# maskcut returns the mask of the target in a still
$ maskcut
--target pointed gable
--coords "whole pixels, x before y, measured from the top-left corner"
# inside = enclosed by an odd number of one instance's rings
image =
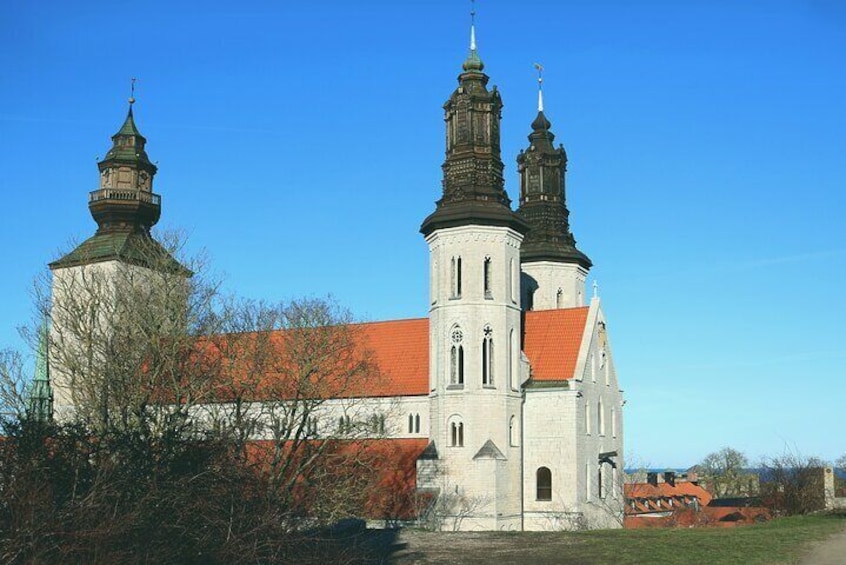
[[[558,381],[569,380],[573,378],[588,316],[588,307],[573,308],[526,312],[524,324],[524,351],[530,362],[533,381]]]

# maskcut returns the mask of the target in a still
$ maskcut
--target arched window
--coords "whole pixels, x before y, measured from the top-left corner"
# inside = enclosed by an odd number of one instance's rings
[[[451,266],[451,274],[452,298],[460,298],[462,291],[462,269],[461,265],[462,261],[460,256],[452,257]]]
[[[516,416],[512,415],[509,421],[509,438],[511,446],[519,446],[520,433],[518,427]]]
[[[492,299],[492,287],[491,289],[492,282],[491,257],[485,257],[483,264],[483,273],[484,291],[484,295],[486,299]]]
[[[557,291],[556,296],[556,308],[560,309],[564,307],[564,295],[563,291],[560,287]]]
[[[420,433],[420,417],[419,413],[415,415],[415,420],[414,425],[415,433]]]
[[[455,326],[452,331],[450,338],[452,343],[450,351],[450,385],[464,385],[464,361],[463,338],[463,333],[459,326]]]
[[[605,436],[605,423],[603,405],[601,397],[597,403],[597,431],[600,436]]]
[[[373,414],[370,419],[370,425],[372,434],[384,434],[386,430],[385,421],[385,416],[382,414]]]
[[[414,418],[413,414],[409,414],[408,419],[408,433],[414,433]]]
[[[463,447],[464,443],[464,429],[463,422],[457,420],[450,423],[450,447]]]
[[[493,386],[493,368],[494,364],[493,357],[493,351],[492,328],[486,325],[483,331],[482,356],[482,382],[483,386]]]
[[[552,500],[552,478],[550,469],[546,467],[541,467],[537,469],[536,476],[536,499],[540,501],[548,501]]]

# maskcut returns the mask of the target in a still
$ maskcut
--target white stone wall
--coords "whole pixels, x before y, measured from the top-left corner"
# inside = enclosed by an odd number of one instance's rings
[[[317,437],[324,438],[356,438],[426,439],[429,435],[429,399],[425,396],[399,396],[395,397],[375,397],[328,399],[313,409],[312,416]],[[246,407],[240,408],[266,425],[255,433],[254,439],[271,439],[269,413],[285,404],[284,402],[255,402]],[[234,404],[220,403],[216,404],[198,405],[192,409],[192,416],[202,421],[210,422],[215,419],[224,420],[230,418],[236,408]],[[374,428],[373,423],[380,417],[384,418],[384,431]],[[419,415],[420,427],[418,432],[415,424],[409,432],[409,415],[414,425]],[[342,425],[343,417],[346,425]]]
[[[520,448],[511,441],[511,421],[520,422],[522,409],[520,348],[521,322],[519,281],[519,252],[522,236],[510,228],[472,225],[434,231],[427,239],[430,248],[431,288],[430,331],[431,360],[430,365],[431,437],[435,442],[441,462],[440,492],[456,498],[472,516],[462,521],[462,529],[519,529],[521,495]],[[450,356],[455,328],[460,328],[464,361],[463,384],[453,383]],[[483,344],[487,329],[493,342],[492,365],[492,383],[483,383]],[[495,460],[474,457],[489,439],[503,455]],[[452,446],[451,427],[453,422],[463,424],[463,446]],[[461,258],[461,293],[457,294],[453,264]],[[490,261],[487,292],[485,285],[485,260]]]
[[[523,455],[524,461],[523,486],[524,497],[525,530],[570,529],[559,525],[570,514],[580,512],[581,506],[578,494],[579,479],[578,440],[576,432],[579,422],[577,411],[578,401],[577,392],[564,387],[551,388],[531,388],[527,390],[524,411]],[[552,485],[551,500],[537,500],[537,470],[545,466],[551,471]]]
[[[605,323],[598,298],[591,302],[575,373],[576,377],[559,387],[548,388],[536,387],[527,389],[524,416],[524,472],[523,481],[525,518],[524,529],[531,530],[598,528],[613,528],[622,526],[623,438],[622,395],[618,385]],[[552,471],[552,501],[537,501],[536,477],[537,469],[543,466]],[[603,463],[603,488],[601,496],[598,483],[599,454],[615,452],[616,472],[609,463]]]
[[[585,306],[586,301],[585,292],[585,285],[587,274],[587,270],[577,264],[545,261],[522,263],[522,287],[523,301],[527,308],[533,310],[544,310]]]
[[[580,420],[576,431],[578,452],[581,463],[578,492],[588,527],[595,528],[621,527],[623,502],[622,490],[624,462],[623,453],[623,396],[618,384],[606,322],[598,298],[591,301],[582,348],[576,368],[574,387],[581,393],[577,408],[577,414]],[[604,485],[600,496],[598,468],[600,453],[616,452],[616,478],[611,464],[603,464]]]
[[[71,415],[73,408],[71,385],[71,376],[62,360],[64,355],[76,355],[83,359],[86,354],[86,345],[79,342],[79,331],[71,328],[80,323],[81,310],[89,305],[93,314],[96,308],[103,308],[103,300],[115,292],[114,285],[116,274],[121,265],[118,261],[107,261],[99,263],[54,269],[52,273],[52,300],[50,336],[50,375],[54,396],[54,412],[60,419]],[[97,316],[90,319],[89,330],[92,336],[100,336],[108,331],[102,309]]]
[[[162,289],[152,295],[161,297],[163,302],[151,308],[182,308],[188,291],[184,275],[161,272],[115,260],[54,269],[52,275],[52,295],[50,341],[50,360],[51,382],[54,392],[54,412],[60,418],[71,415],[74,402],[71,386],[73,364],[79,365],[76,371],[85,373],[85,378],[107,378],[96,374],[103,364],[98,361],[98,355],[104,355],[103,348],[112,334],[116,311],[121,310],[119,298],[132,289],[144,291]],[[83,360],[94,359],[92,366],[81,371]],[[165,324],[168,318],[161,314],[160,323]]]

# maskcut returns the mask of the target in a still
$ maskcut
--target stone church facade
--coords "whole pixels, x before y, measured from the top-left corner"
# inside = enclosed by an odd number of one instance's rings
[[[532,122],[528,146],[517,156],[521,198],[515,211],[505,190],[500,145],[501,96],[496,88],[488,88],[484,66],[472,42],[456,88],[445,104],[446,148],[442,197],[420,228],[430,251],[430,308],[428,318],[362,324],[360,328],[389,383],[365,398],[355,399],[361,416],[382,415],[382,442],[400,441],[416,455],[416,488],[439,501],[444,524],[468,530],[530,530],[618,527],[622,524],[623,400],[616,376],[606,320],[598,297],[588,298],[585,286],[591,260],[578,249],[570,228],[565,196],[566,152],[557,146],[540,98],[537,118]],[[121,263],[133,263],[133,249],[153,241],[149,232],[160,216],[161,198],[152,191],[156,168],[147,157],[144,137],[138,132],[132,107],[106,158],[99,163],[100,187],[89,196],[89,207],[98,225],[97,234],[51,265],[57,291],[88,267],[106,272]],[[332,436],[345,416],[349,398],[325,404],[314,428],[315,437]],[[57,413],[70,408],[71,400],[60,366],[53,372]],[[54,313],[53,324],[61,324],[61,315]]]

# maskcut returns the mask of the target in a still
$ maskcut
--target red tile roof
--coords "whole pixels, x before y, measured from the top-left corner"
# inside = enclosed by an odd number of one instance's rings
[[[377,397],[425,395],[429,393],[429,320],[424,318],[353,324],[351,333],[357,351],[348,355],[341,363],[353,364],[360,359],[369,358],[379,370],[376,378],[362,380],[357,384],[340,387],[336,395]],[[537,381],[559,381],[573,378],[587,318],[588,307],[526,312],[524,323],[524,350],[531,364],[533,379]],[[240,385],[250,387],[256,397],[285,397],[293,394],[285,385],[284,371],[279,371],[278,376],[265,375],[256,381],[247,380]],[[249,350],[249,336],[238,336],[239,341],[228,337],[213,340],[218,349],[232,348]],[[289,342],[284,331],[272,337],[274,344],[283,349],[299,345],[293,341]],[[326,387],[321,393],[333,395]],[[250,374],[243,367],[239,372]],[[221,399],[229,393],[222,392]]]
[[[666,482],[661,482],[656,485],[645,483],[630,483],[624,485],[625,495],[627,499],[660,499],[684,497],[697,497],[701,506],[706,506],[710,503],[712,496],[709,492],[699,485],[688,481],[677,481],[674,486]]]
[[[533,311],[526,313],[524,324],[524,350],[531,363],[533,381],[558,381],[573,379],[588,313],[588,307],[573,308],[542,311]]]
[[[368,396],[426,395],[429,391],[429,324],[427,318],[397,320],[360,324],[362,341],[361,346],[370,350],[380,370],[381,380],[368,392]]]
[[[429,324],[427,318],[412,319],[366,323],[358,325],[362,333],[362,347],[370,349],[381,372],[380,382],[366,392],[368,396],[423,395],[429,393]],[[588,307],[543,311],[533,311],[526,313],[524,323],[524,350],[531,364],[533,379],[537,381],[553,381],[573,379],[588,313]]]

